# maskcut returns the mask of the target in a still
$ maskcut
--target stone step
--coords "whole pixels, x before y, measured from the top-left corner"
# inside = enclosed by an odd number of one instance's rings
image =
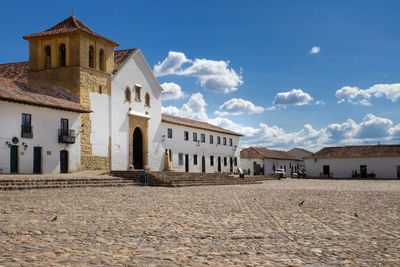
[[[69,179],[65,178],[59,179],[25,179],[21,180],[17,179],[13,180],[0,180],[0,190],[16,190],[33,189],[56,188],[84,187],[95,187],[118,186],[126,186],[139,185],[139,182],[132,179],[128,179],[109,177],[103,178],[97,178],[75,179],[73,178]]]
[[[28,186],[24,185],[18,186],[0,186],[0,191],[20,190],[39,189],[50,189],[67,188],[88,187],[113,187],[132,186],[139,185],[141,184],[127,183],[111,183],[109,184],[77,184],[59,185],[55,184],[51,185],[36,185]]]

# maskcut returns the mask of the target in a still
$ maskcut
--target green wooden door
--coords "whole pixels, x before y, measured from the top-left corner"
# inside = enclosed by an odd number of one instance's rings
[[[34,151],[33,166],[33,173],[41,173],[42,171],[41,166],[42,168],[42,151],[41,147],[34,147]]]
[[[18,146],[11,146],[10,151],[10,173],[17,173],[18,171]]]

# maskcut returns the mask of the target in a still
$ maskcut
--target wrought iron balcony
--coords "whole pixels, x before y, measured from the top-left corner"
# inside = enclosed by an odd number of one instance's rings
[[[21,125],[21,137],[24,138],[33,138],[33,134],[32,129],[33,127],[29,125]]]
[[[60,143],[64,143],[71,144],[75,143],[75,132],[76,131],[72,130],[59,129],[58,132],[58,142]]]

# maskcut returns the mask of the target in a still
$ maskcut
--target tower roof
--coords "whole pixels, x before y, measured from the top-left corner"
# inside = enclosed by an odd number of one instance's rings
[[[31,38],[47,36],[56,35],[81,31],[85,32],[89,34],[97,37],[112,43],[115,47],[120,45],[116,42],[110,39],[96,33],[74,16],[72,15],[63,21],[52,27],[44,31],[27,35],[23,37],[23,38],[27,40]]]

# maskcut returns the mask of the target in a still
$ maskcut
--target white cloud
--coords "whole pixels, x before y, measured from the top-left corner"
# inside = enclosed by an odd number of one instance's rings
[[[359,128],[356,134],[356,137],[363,138],[377,138],[386,137],[390,135],[390,130],[393,126],[393,122],[390,119],[378,117],[372,114],[367,114],[364,118],[362,123],[359,124]]]
[[[377,98],[385,96],[389,100],[395,103],[399,97],[400,99],[400,83],[396,84],[376,84],[369,88],[364,90],[357,87],[344,86],[340,89],[336,91],[335,96],[339,98],[338,103],[340,104],[345,102],[355,104],[353,105],[358,105],[371,106],[370,98],[374,97]]]
[[[163,63],[159,62],[154,66],[154,74],[157,76],[164,76],[170,74],[175,74],[181,67],[184,63],[191,62],[191,60],[187,59],[184,53],[172,51],[170,51],[167,58],[162,62]]]
[[[162,99],[165,100],[179,99],[183,97],[184,97],[184,93],[182,92],[181,87],[177,84],[172,82],[170,83],[165,83],[161,84],[161,86],[164,90],[162,93]]]
[[[184,117],[197,120],[206,121],[207,121],[208,117],[206,113],[206,105],[207,105],[201,93],[194,93],[190,98],[188,102],[184,104],[181,108],[178,108],[174,106],[162,107],[162,112],[168,114],[175,116]]]
[[[236,115],[247,114],[262,113],[264,110],[264,108],[260,106],[255,106],[252,102],[239,98],[233,98],[227,101],[219,107],[220,110],[215,111],[215,114],[222,116],[229,115]]]
[[[206,108],[207,104],[204,99],[202,93],[196,93],[192,95],[187,103],[183,104],[181,108],[176,107],[174,106],[162,107],[162,112],[170,115],[188,118],[202,121],[207,122],[214,125],[251,137],[258,133],[260,129],[255,128],[234,123],[234,122],[228,119],[219,117],[211,119],[207,117]]]
[[[390,119],[379,117],[372,114],[367,114],[360,123],[356,123],[354,120],[350,119],[342,123],[336,123],[330,124],[324,128],[319,129],[314,129],[311,125],[307,124],[299,131],[287,132],[283,129],[275,125],[271,126],[264,123],[260,123],[260,132],[256,132],[253,136],[242,138],[241,143],[241,147],[256,146],[261,146],[271,148],[287,150],[297,146],[303,147],[312,151],[316,151],[326,146],[355,145],[361,145],[366,143],[375,144],[379,142],[384,143],[396,143],[400,141],[400,124],[394,125]]]
[[[372,104],[369,101],[370,97],[371,99],[371,94],[366,91],[367,90],[362,90],[356,87],[345,86],[340,89],[336,91],[335,96],[338,98],[340,98],[338,102],[339,104],[347,101],[348,103],[352,103],[356,105],[363,105],[367,106]]]
[[[318,54],[320,51],[320,47],[316,46],[314,46],[314,48],[313,46],[309,52],[311,54]]]
[[[321,105],[322,106],[326,104],[325,101],[321,100],[317,100],[315,103],[315,105]]]
[[[291,91],[287,92],[281,92],[276,95],[274,101],[273,100],[273,105],[283,106],[290,105],[303,105],[310,104],[313,99],[308,93],[304,92],[300,89],[292,89]]]
[[[236,132],[245,135],[243,136],[251,137],[260,132],[260,129],[255,128],[234,123],[234,122],[228,119],[224,118],[216,118],[212,119],[208,119],[208,123]]]
[[[228,67],[230,61],[218,61],[206,59],[197,59],[193,60],[187,59],[183,53],[170,51],[168,57],[161,63],[154,66],[154,72],[157,76],[161,76],[171,74],[196,77],[204,89],[218,93],[229,93],[237,90],[237,87],[243,84],[243,80],[241,74],[236,73],[234,69]],[[192,64],[186,68],[182,69],[182,64],[189,62]]]

